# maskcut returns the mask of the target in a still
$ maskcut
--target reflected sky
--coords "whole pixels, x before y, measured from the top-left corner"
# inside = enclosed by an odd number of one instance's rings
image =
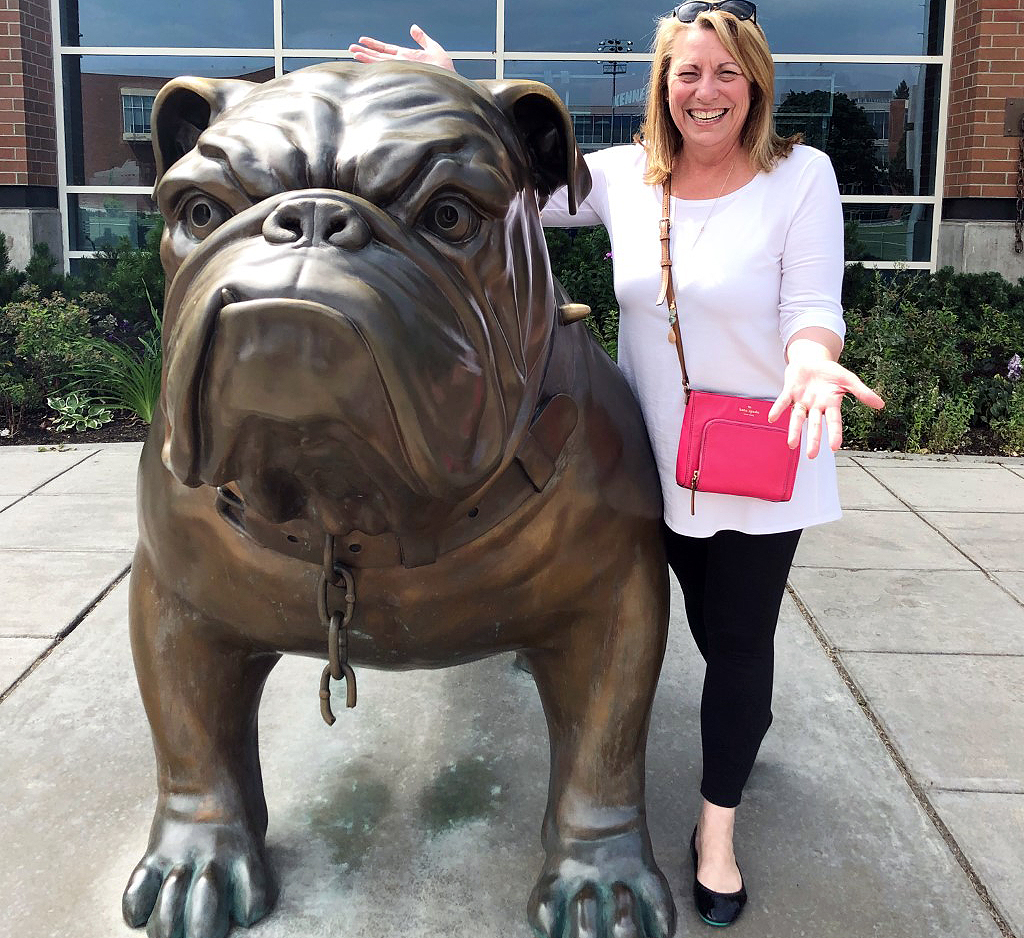
[[[449,50],[474,51],[495,51],[496,3],[477,0],[389,0],[385,2],[357,4],[319,0],[283,0],[285,45],[292,48],[345,49],[361,35],[369,35],[403,45],[413,45],[408,33],[409,26],[416,21]]]
[[[190,46],[194,47],[267,48],[273,45],[273,0],[178,0],[172,5],[132,0],[65,0],[65,44],[89,46],[140,46],[161,47]],[[77,15],[78,22],[77,36],[68,34]]]
[[[124,0],[66,0],[66,23],[78,22],[79,39],[67,35],[64,42],[83,45],[188,46],[242,48],[267,48],[273,44],[273,0],[177,0],[171,16],[166,5]],[[286,48],[344,49],[362,33],[408,45],[408,26],[415,20],[450,50],[494,51],[497,8],[493,0],[393,0],[360,4],[319,0],[283,0],[283,34]],[[759,19],[774,53],[893,54],[925,54],[930,10],[933,20],[941,11],[943,0],[770,0],[759,7]],[[582,5],[576,0],[505,0],[505,51],[595,52],[599,42],[612,38],[632,40],[634,51],[648,51],[657,19],[671,9],[658,0],[637,0],[629,4],[607,2]]]

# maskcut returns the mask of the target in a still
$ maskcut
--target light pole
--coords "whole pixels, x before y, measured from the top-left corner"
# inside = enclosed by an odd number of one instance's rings
[[[604,74],[610,74],[612,78],[611,133],[611,144],[615,143],[614,137],[615,129],[615,111],[616,85],[617,75],[627,72],[627,63],[614,60],[601,62]],[[631,53],[633,45],[632,40],[622,40],[615,37],[598,42],[597,51],[612,53]]]

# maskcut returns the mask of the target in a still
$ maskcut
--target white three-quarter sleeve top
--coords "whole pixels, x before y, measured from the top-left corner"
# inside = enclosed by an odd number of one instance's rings
[[[834,170],[826,154],[806,146],[798,146],[770,172],[759,172],[747,185],[716,200],[671,200],[672,223],[670,244],[673,278],[689,378],[692,388],[772,400],[782,391],[787,343],[798,330],[814,325],[845,336],[840,298],[843,273],[843,217]],[[555,228],[603,224],[609,232],[613,257],[614,285],[619,307],[619,366],[640,404],[661,478],[667,526],[680,534],[703,537],[724,529],[759,534],[793,530],[840,518],[835,463],[825,433],[818,457],[806,457],[806,427],[792,500],[780,504],[747,497],[697,492],[692,516],[690,490],[676,485],[675,466],[684,406],[678,359],[670,341],[667,305],[655,305],[661,285],[659,227],[663,189],[644,184],[645,152],[638,144],[611,148],[586,156],[594,187],[575,215],[568,215],[565,189],[556,192],[541,212],[544,225]]]

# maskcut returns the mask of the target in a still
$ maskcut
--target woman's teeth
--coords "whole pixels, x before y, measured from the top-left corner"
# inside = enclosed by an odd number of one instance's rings
[[[712,110],[714,111],[692,110],[688,111],[691,117],[700,122],[711,122],[720,118],[726,113],[726,109]]]

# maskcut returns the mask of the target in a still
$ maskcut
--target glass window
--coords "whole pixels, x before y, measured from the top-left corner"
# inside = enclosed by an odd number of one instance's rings
[[[462,77],[472,79],[494,79],[495,72],[495,59],[455,59],[454,63],[458,72]],[[353,59],[292,57],[284,59],[283,68],[286,74],[314,64],[325,62],[351,62]]]
[[[909,261],[926,262],[931,259],[931,248],[933,208],[930,204],[848,204],[843,207],[846,224],[846,261]]]
[[[860,0],[856,4],[840,0],[774,0],[760,4],[759,19],[773,53],[888,54],[941,54],[944,17],[944,0]],[[635,51],[648,51],[653,40],[657,18],[672,10],[674,3],[593,3],[582,8],[576,0],[505,0],[505,51],[542,51],[595,52],[601,42],[615,36],[633,41]]]
[[[506,61],[505,76],[511,78],[526,78],[541,81],[551,86],[566,104],[572,117],[578,144],[583,151],[587,152],[615,144],[630,142],[642,119],[649,67],[646,62],[531,61]]]
[[[476,0],[390,0],[386,3],[325,3],[321,0],[283,0],[283,31],[285,47],[296,49],[345,49],[362,34],[406,46],[413,44],[408,32],[411,23],[419,23],[449,51],[494,51],[496,31],[496,3]]]
[[[780,134],[802,133],[806,143],[830,153],[843,195],[931,195],[934,191],[940,66],[859,64],[785,64],[776,65],[776,123]]]
[[[69,196],[70,238],[70,250],[95,251],[113,248],[126,238],[133,247],[144,247],[148,232],[159,223],[160,215],[153,200],[147,196],[137,195],[91,193]]]
[[[214,47],[269,48],[273,46],[273,0],[217,0],[216,4],[203,0],[176,0],[172,7],[157,3],[140,3],[135,0],[63,0],[61,9],[63,38],[65,46]]]
[[[150,141],[150,112],[157,92],[169,78],[184,74],[202,75],[213,78],[232,77],[261,82],[273,77],[273,63],[271,59],[233,57],[201,58],[170,56],[64,56],[66,151],[69,184],[102,186],[151,185],[155,182],[155,164]]]

